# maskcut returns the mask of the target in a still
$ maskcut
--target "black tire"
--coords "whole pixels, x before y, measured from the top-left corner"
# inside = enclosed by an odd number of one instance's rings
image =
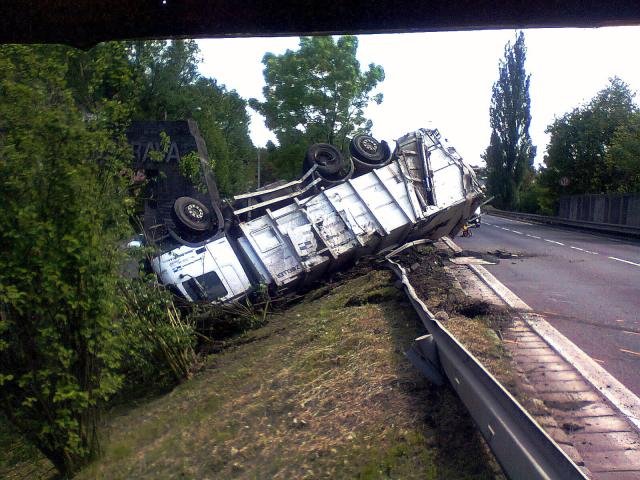
[[[339,150],[335,146],[328,144],[321,143],[311,145],[306,152],[304,163],[303,165],[305,172],[315,165],[317,166],[316,172],[323,178],[330,181],[338,181],[347,178],[353,167],[350,161],[346,161]]]
[[[390,160],[391,154],[390,148],[385,141],[379,142],[372,136],[364,134],[358,134],[351,139],[349,146],[351,155],[357,160],[373,166],[381,166],[385,164]]]
[[[211,228],[211,215],[209,209],[201,202],[191,197],[180,197],[175,200],[173,209],[176,217],[181,225],[195,232],[203,232]]]

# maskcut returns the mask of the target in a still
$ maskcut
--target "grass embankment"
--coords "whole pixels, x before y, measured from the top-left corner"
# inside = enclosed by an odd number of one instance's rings
[[[14,480],[31,479],[48,479],[53,477],[55,473],[55,469],[51,463],[33,446],[26,442],[24,438],[12,429],[5,417],[0,414],[0,479]]]
[[[111,411],[104,433],[104,456],[77,475],[80,479],[157,478],[361,478],[479,479],[494,478],[498,469],[457,397],[447,388],[434,388],[412,368],[402,354],[415,337],[424,333],[403,294],[391,286],[395,280],[390,272],[363,268],[332,284],[308,293],[302,301],[280,314],[270,315],[268,325],[229,341],[221,351],[208,357],[203,371],[165,395],[126,410]],[[11,478],[23,478],[35,465],[24,458],[18,466],[0,462],[0,477],[11,472]],[[39,472],[48,471],[41,464]]]
[[[267,326],[247,334],[230,343],[224,351],[209,357],[207,368],[169,394],[111,419],[103,458],[82,472],[78,478],[426,478],[494,478],[495,465],[487,454],[463,407],[450,390],[431,387],[408,363],[401,353],[420,332],[414,314],[399,291],[390,286],[393,280],[389,271],[375,271],[308,294],[305,299],[282,314],[272,316]]]

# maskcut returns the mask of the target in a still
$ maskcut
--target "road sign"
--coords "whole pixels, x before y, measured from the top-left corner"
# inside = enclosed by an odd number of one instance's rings
[[[560,178],[559,184],[564,187],[568,186],[570,182],[569,178],[565,176]]]

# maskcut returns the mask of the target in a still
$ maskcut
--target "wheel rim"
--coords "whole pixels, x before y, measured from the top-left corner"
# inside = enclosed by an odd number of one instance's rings
[[[359,143],[362,149],[366,151],[367,153],[371,154],[375,154],[378,150],[378,142],[371,138],[365,137],[365,138],[361,139]]]
[[[188,204],[185,208],[185,212],[188,217],[195,221],[202,221],[205,215],[204,210],[199,206],[195,204]]]

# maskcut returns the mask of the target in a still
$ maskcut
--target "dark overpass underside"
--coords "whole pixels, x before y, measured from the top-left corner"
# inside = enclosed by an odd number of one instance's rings
[[[190,38],[248,36],[272,36],[310,34],[375,33],[533,27],[593,27],[640,24],[640,3],[632,0],[593,1],[563,0],[494,0],[367,0],[265,0],[3,0],[0,9],[0,43],[63,43],[86,49],[104,40],[181,37]]]

